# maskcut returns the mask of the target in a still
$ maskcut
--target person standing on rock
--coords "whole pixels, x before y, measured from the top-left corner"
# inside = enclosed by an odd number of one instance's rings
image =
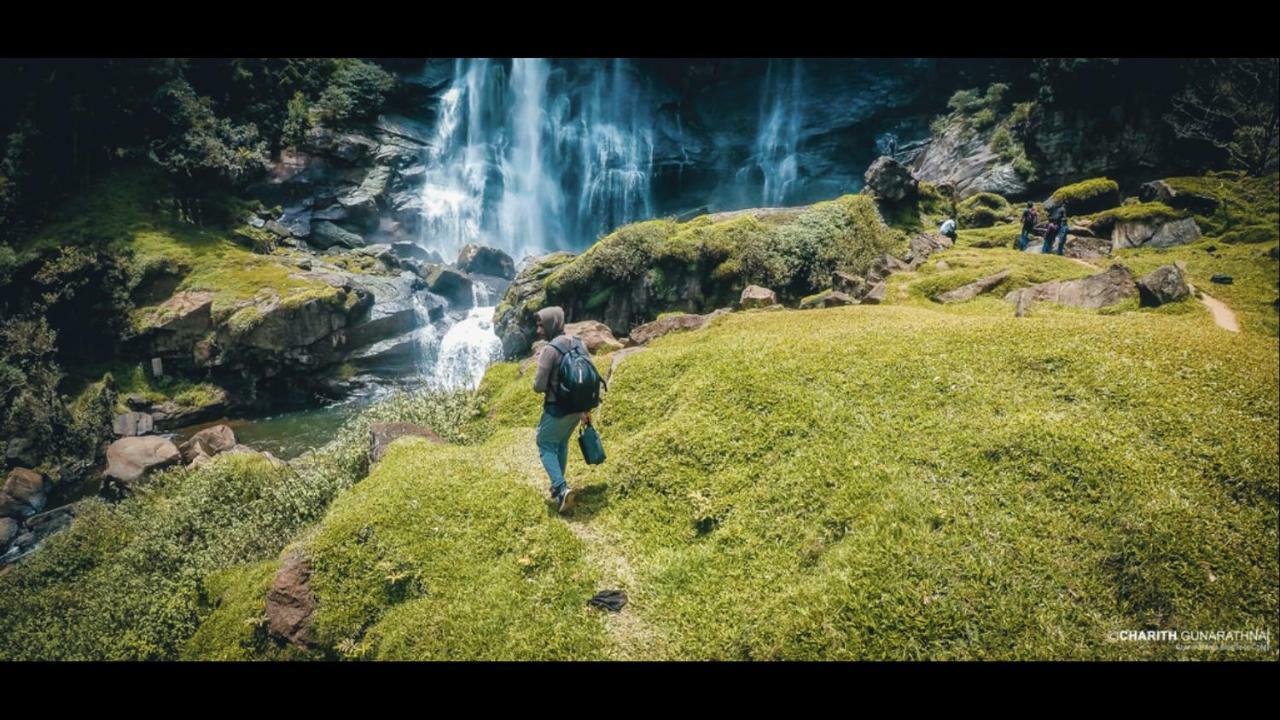
[[[1029,238],[1035,227],[1038,221],[1038,217],[1032,202],[1028,202],[1021,219],[1022,225],[1022,231],[1017,246],[1018,251],[1025,251],[1029,242]]]
[[[590,424],[590,412],[564,412],[557,404],[556,383],[562,358],[576,345],[581,346],[581,340],[564,335],[564,312],[559,306],[540,309],[537,313],[537,335],[548,342],[540,351],[532,389],[545,395],[542,415],[537,427],[536,441],[541,461],[550,478],[552,499],[562,514],[573,507],[575,491],[569,487],[565,478],[569,442],[573,431],[582,420]]]
[[[1065,242],[1068,231],[1068,223],[1066,206],[1063,202],[1055,210],[1053,216],[1053,220],[1057,227],[1057,234],[1058,238],[1057,251],[1057,255],[1063,255]],[[1051,247],[1052,244],[1047,237],[1046,245]],[[1051,249],[1044,252],[1051,252]]]
[[[1058,233],[1058,225],[1056,220],[1050,220],[1045,232],[1041,254],[1052,254],[1054,241]]]

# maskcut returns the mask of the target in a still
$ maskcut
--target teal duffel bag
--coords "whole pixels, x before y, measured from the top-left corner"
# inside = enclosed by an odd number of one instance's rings
[[[592,425],[583,425],[579,434],[579,443],[585,462],[590,465],[595,465],[603,463],[606,457],[602,443],[598,434]]]

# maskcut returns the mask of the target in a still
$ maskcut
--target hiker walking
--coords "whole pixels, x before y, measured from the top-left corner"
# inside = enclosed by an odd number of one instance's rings
[[[953,243],[957,241],[956,222],[953,218],[947,218],[942,224],[940,228],[940,233],[945,236],[951,239]]]
[[[537,311],[537,336],[548,341],[539,354],[532,389],[545,395],[542,415],[537,427],[536,442],[541,461],[550,479],[552,498],[561,514],[572,509],[575,493],[565,479],[569,441],[580,421],[590,426],[590,410],[599,404],[599,389],[603,382],[587,354],[581,339],[564,335],[564,313],[561,307],[553,306]]]
[[[1025,251],[1027,247],[1031,233],[1033,233],[1038,220],[1038,216],[1032,202],[1028,202],[1021,219],[1022,223],[1022,231],[1017,246],[1018,251]]]

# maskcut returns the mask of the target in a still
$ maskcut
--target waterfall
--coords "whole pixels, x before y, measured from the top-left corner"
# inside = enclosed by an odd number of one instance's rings
[[[651,188],[653,145],[647,95],[634,81],[627,61],[578,61],[554,68],[546,59],[513,59],[509,63],[485,59],[458,59],[450,85],[440,98],[432,146],[423,178],[420,244],[451,260],[467,242],[496,247],[516,258],[562,249],[580,249],[617,226],[649,217],[652,213]]]
[[[793,59],[790,63],[790,72],[776,68],[774,60],[769,62],[760,101],[760,119],[752,162],[763,177],[761,201],[764,206],[773,207],[784,206],[793,195],[798,181],[798,163],[797,152],[801,123],[800,103],[801,99],[801,62]]]
[[[499,359],[502,353],[502,345],[493,328],[493,307],[478,307],[471,310],[463,320],[453,325],[440,340],[431,379],[436,384],[447,389],[467,388],[476,389],[488,366]]]

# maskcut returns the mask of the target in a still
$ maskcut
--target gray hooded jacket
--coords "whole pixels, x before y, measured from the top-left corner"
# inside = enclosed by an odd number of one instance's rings
[[[537,361],[537,368],[533,381],[533,391],[545,393],[545,405],[553,405],[556,398],[553,378],[556,376],[562,355],[570,349],[575,339],[563,334],[564,322],[564,314],[562,308],[555,306],[540,309],[536,315],[541,319],[548,345],[542,348]],[[555,344],[556,348],[550,347]]]

